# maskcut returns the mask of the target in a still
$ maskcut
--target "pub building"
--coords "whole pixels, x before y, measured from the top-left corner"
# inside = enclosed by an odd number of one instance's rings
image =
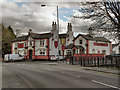
[[[67,28],[67,33],[61,34],[58,35],[57,25],[56,22],[53,22],[52,24],[52,28],[51,32],[47,33],[43,33],[41,34],[37,33],[33,33],[31,29],[29,29],[28,34],[29,35],[24,36],[20,36],[13,40],[12,42],[11,53],[14,54],[20,54],[28,59],[50,59],[50,57],[54,55],[55,56],[59,55],[59,58],[63,58],[67,55],[70,54],[72,55],[74,49],[74,54],[79,55],[84,55],[88,54],[97,55],[110,55],[112,52],[111,42],[105,38],[103,37],[95,37],[90,34],[80,34],[75,37],[73,35],[72,27],[71,23],[68,23]],[[58,39],[59,37],[59,41],[58,43]],[[58,51],[58,47],[59,45],[59,49]]]

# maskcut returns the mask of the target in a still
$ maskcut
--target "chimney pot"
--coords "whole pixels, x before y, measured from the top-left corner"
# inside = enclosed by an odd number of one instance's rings
[[[54,25],[54,20],[52,24]]]

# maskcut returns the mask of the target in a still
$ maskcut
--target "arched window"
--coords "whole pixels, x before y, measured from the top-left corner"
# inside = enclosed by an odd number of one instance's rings
[[[95,49],[92,49],[92,53],[95,53]]]
[[[102,54],[106,54],[106,50],[102,50]]]

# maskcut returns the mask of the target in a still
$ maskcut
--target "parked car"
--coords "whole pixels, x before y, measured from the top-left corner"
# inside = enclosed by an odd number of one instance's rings
[[[64,59],[63,56],[60,56],[58,57],[58,55],[52,55],[50,56],[50,60],[57,60],[58,61],[58,60],[63,60]],[[59,58],[59,59],[58,58]]]
[[[50,60],[58,60],[58,55],[51,55],[50,58]]]
[[[25,59],[22,55],[18,54],[6,54],[4,57],[4,61],[21,61],[19,60],[24,61]]]

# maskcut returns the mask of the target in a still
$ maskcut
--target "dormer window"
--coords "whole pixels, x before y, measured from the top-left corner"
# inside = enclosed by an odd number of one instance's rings
[[[79,40],[79,44],[82,44],[82,40]]]

